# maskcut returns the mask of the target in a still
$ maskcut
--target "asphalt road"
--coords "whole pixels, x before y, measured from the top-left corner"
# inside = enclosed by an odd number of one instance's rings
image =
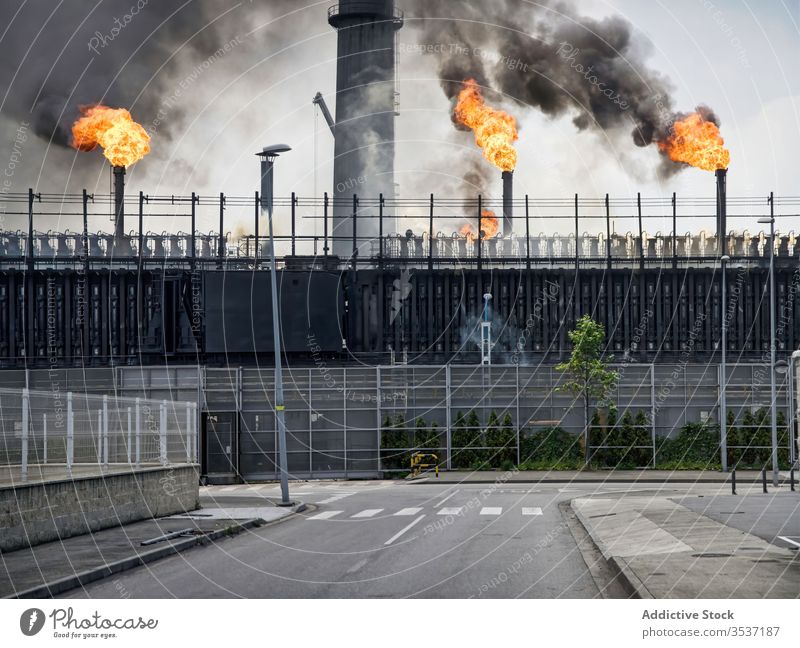
[[[782,492],[762,494],[754,490],[747,497],[735,496],[725,494],[683,497],[673,500],[684,506],[724,524],[757,536],[775,545],[792,550],[800,550],[800,498],[797,494],[786,489]]]
[[[414,484],[386,482],[317,482],[295,485],[291,496],[313,505],[311,510],[274,524],[123,573],[68,593],[68,597],[116,598],[121,597],[260,597],[301,598],[342,597],[421,597],[580,598],[600,596],[598,583],[591,575],[558,503],[588,493],[615,491],[614,487],[539,485],[443,484],[432,481]],[[279,492],[274,485],[210,487],[202,491],[205,506],[253,506],[262,497],[273,497]]]

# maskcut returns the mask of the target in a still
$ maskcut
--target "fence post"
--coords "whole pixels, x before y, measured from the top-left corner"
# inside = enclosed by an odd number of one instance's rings
[[[451,459],[452,451],[452,430],[451,401],[451,367],[449,363],[445,365],[445,375],[446,383],[445,387],[446,393],[446,449],[447,459],[446,464],[447,470],[452,470],[452,463]]]
[[[140,398],[135,398],[135,464],[138,468],[140,464],[141,452],[141,423]]]
[[[72,468],[74,453],[74,430],[73,409],[72,392],[67,392],[67,440],[66,455],[67,473],[70,478],[72,475]]]
[[[163,399],[160,409],[160,423],[159,446],[159,451],[160,461],[162,465],[166,465],[167,461],[167,449],[166,445],[167,423],[167,401]]]
[[[192,403],[192,411],[193,415],[192,418],[193,422],[192,435],[193,440],[192,445],[192,458],[194,463],[199,463],[199,420],[198,403]]]
[[[103,399],[103,462],[104,466],[108,467],[109,451],[108,426],[109,423],[108,418],[108,396],[104,394]]]
[[[127,462],[130,466],[132,457],[131,452],[133,439],[132,436],[132,409],[131,406],[127,407],[127,426],[128,438],[127,440],[126,451]]]
[[[23,482],[28,480],[28,452],[29,422],[29,390],[25,387],[22,392],[22,425],[21,438],[22,442],[21,455],[21,478]]]
[[[655,365],[651,363],[650,366],[651,390],[651,431],[653,451],[653,468],[656,469],[657,459],[657,449],[656,426],[655,378]]]
[[[516,464],[518,467],[521,461],[520,436],[521,427],[520,420],[519,395],[520,391],[519,374],[519,365],[517,362],[515,371],[516,389],[515,393],[516,415]],[[576,244],[576,251],[577,249],[577,242]]]
[[[47,430],[47,414],[43,412],[43,462],[46,466],[48,459],[48,453]]]
[[[185,432],[186,454],[186,462],[191,463],[192,456],[191,449],[192,438],[191,403],[186,402],[186,428]]]
[[[375,367],[376,373],[376,414],[377,436],[377,470],[380,471],[382,466],[381,447],[382,449],[382,423],[381,400],[381,370],[379,365]]]
[[[102,409],[97,410],[97,433],[98,437],[97,446],[97,461],[98,465],[102,465],[102,417]]]

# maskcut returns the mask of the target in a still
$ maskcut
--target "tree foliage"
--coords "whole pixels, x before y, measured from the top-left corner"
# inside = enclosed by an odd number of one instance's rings
[[[589,315],[583,315],[576,323],[576,328],[567,334],[573,347],[569,361],[556,365],[555,369],[567,377],[564,383],[557,388],[558,391],[566,391],[588,402],[594,400],[605,401],[616,386],[618,379],[618,372],[608,369],[607,364],[602,355],[605,336],[604,326],[594,321]]]

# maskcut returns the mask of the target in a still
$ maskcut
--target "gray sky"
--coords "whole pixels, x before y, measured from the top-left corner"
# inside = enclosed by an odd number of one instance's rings
[[[258,188],[257,150],[267,143],[286,142],[295,149],[280,160],[277,177],[278,193],[308,196],[329,189],[332,173],[333,140],[321,117],[317,118],[310,100],[318,89],[335,105],[336,36],[325,20],[330,0],[318,4],[310,1],[194,2],[169,17],[150,0],[115,39],[93,52],[87,48],[94,33],[110,36],[114,18],[125,15],[133,0],[102,2],[101,9],[90,13],[88,1],[79,12],[71,5],[71,22],[56,11],[46,26],[53,2],[14,0],[3,3],[2,24],[10,25],[0,40],[0,53],[12,51],[30,67],[10,65],[0,77],[2,164],[15,160],[7,191],[78,192],[83,189],[108,192],[108,168],[99,152],[79,153],[33,133],[34,115],[24,85],[41,90],[58,75],[66,108],[62,120],[69,120],[69,92],[105,66],[110,68],[94,78],[114,82],[85,92],[127,99],[134,117],[152,133],[152,153],[129,171],[129,190],[157,194],[250,194]],[[732,156],[728,182],[730,195],[800,195],[800,172],[795,156],[800,148],[800,8],[798,0],[741,1],[737,0],[604,1],[584,0],[573,4],[577,13],[596,18],[618,14],[631,23],[646,65],[668,77],[674,88],[675,109],[689,111],[701,102],[714,108]],[[617,197],[671,195],[714,196],[714,179],[711,173],[689,168],[661,182],[655,176],[659,156],[654,146],[636,148],[627,135],[577,129],[572,122],[578,111],[552,119],[535,110],[505,100],[501,106],[519,118],[520,134],[515,194],[539,197],[601,197],[607,192]],[[454,130],[450,118],[450,104],[439,86],[436,57],[407,51],[423,37],[412,11],[407,10],[405,27],[399,32],[397,179],[400,197],[422,197],[430,193],[464,195],[463,173],[480,155],[470,134]],[[500,189],[499,173],[492,172],[483,193],[495,196]],[[228,221],[249,222],[249,215],[231,208]],[[203,213],[200,229],[213,228],[213,216]],[[26,122],[28,138],[15,144],[19,127]],[[213,54],[226,43],[224,55]]]

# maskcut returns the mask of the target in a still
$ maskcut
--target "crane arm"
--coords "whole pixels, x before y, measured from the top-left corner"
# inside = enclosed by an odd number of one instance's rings
[[[332,134],[335,136],[335,125],[334,121],[321,92],[317,92],[312,101],[312,103],[318,106],[322,113],[327,123]]]

